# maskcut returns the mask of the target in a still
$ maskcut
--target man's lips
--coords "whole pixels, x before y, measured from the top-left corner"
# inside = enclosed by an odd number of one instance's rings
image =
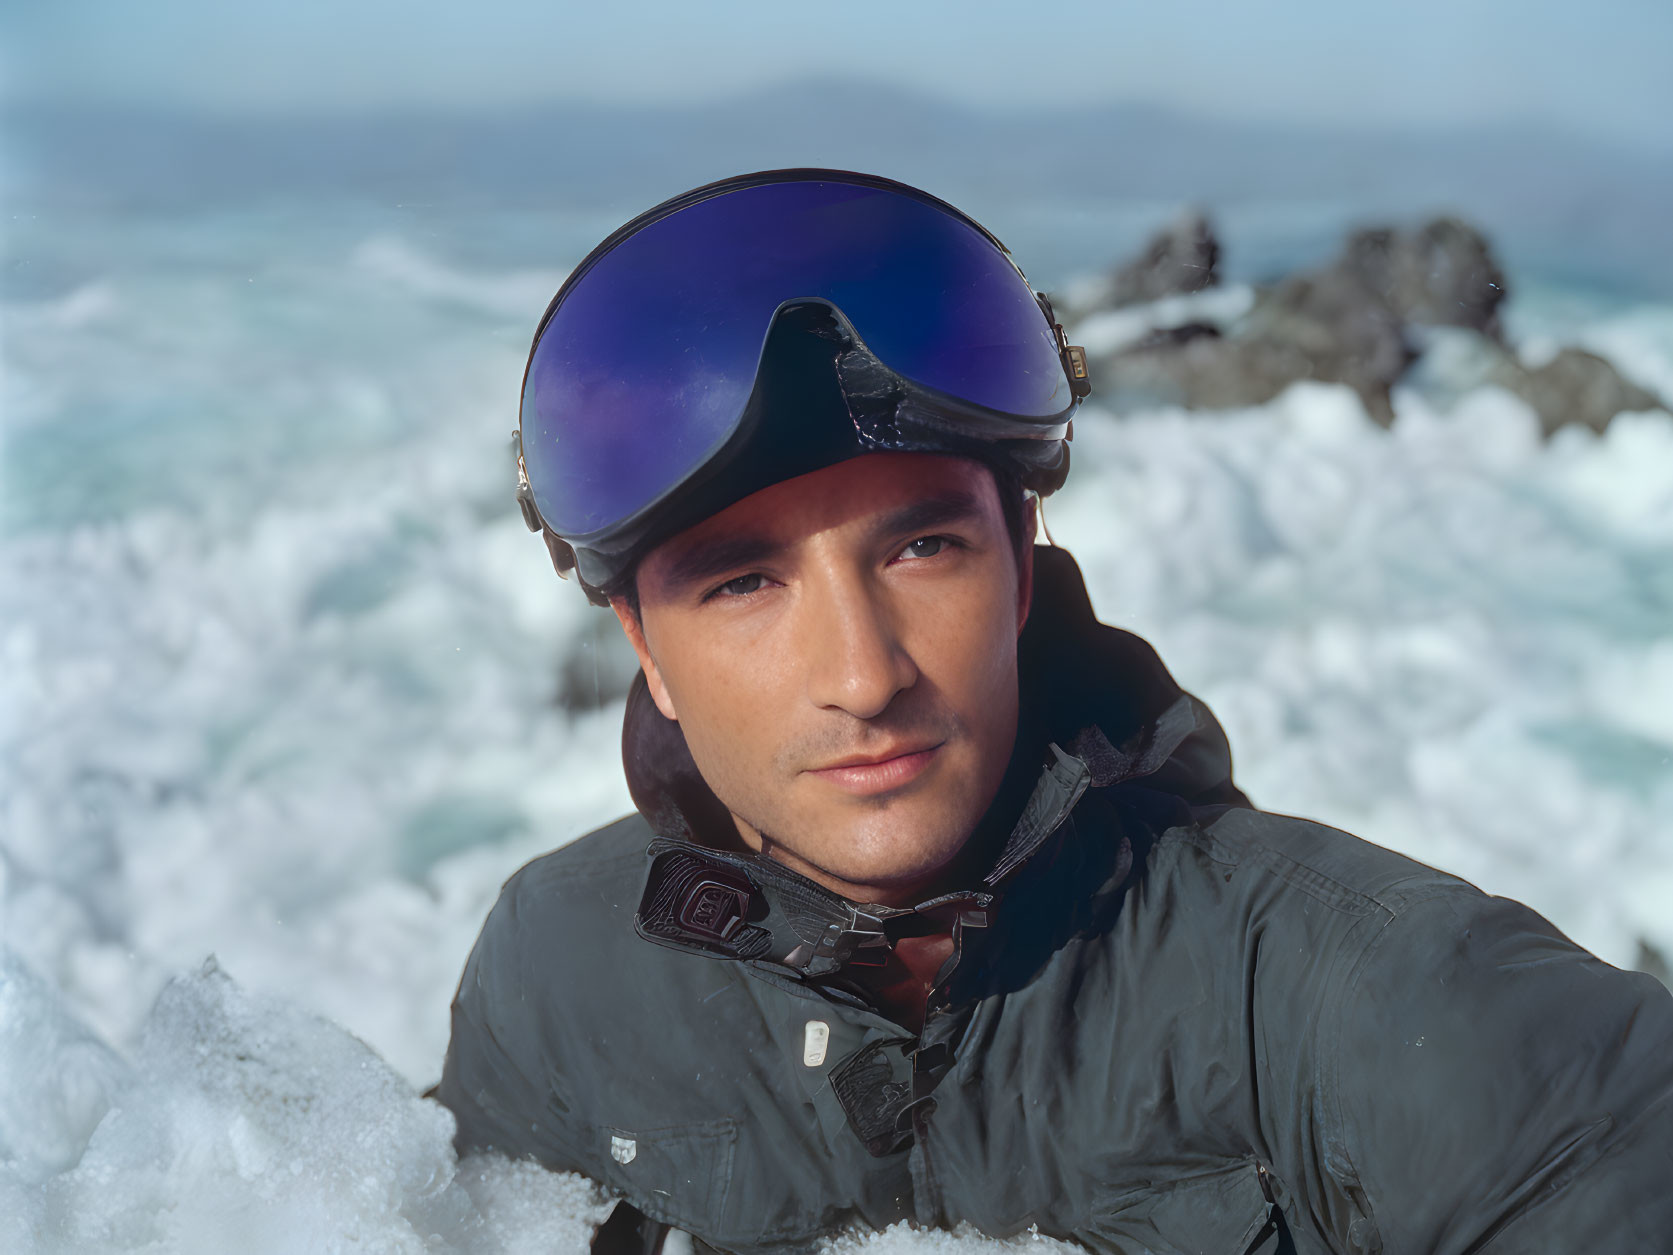
[[[930,764],[944,742],[920,748],[892,750],[874,755],[854,755],[822,768],[808,770],[807,774],[853,794],[866,795],[884,792],[900,787],[918,777]]]

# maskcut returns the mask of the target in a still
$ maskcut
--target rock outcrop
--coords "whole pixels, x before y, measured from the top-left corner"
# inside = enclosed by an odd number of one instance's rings
[[[1150,238],[1138,256],[1096,281],[1078,304],[1077,313],[1093,309],[1112,309],[1154,301],[1167,296],[1197,292],[1217,284],[1220,244],[1205,213],[1192,209],[1182,212],[1171,224]]]
[[[1158,404],[1176,404],[1191,408],[1228,408],[1265,403],[1297,380],[1311,379],[1348,384],[1360,395],[1369,413],[1383,423],[1393,420],[1390,388],[1414,357],[1399,320],[1354,272],[1333,268],[1311,275],[1291,276],[1263,295],[1249,313],[1228,330],[1200,322],[1156,332],[1093,363],[1094,396],[1118,410]]]
[[[1616,414],[1662,407],[1665,403],[1660,398],[1622,377],[1611,363],[1596,354],[1574,347],[1564,347],[1548,362],[1533,368],[1507,353],[1488,374],[1488,381],[1502,385],[1524,399],[1539,416],[1544,434],[1549,435],[1565,423],[1576,422],[1601,432]]]
[[[1497,311],[1507,293],[1505,278],[1483,233],[1454,217],[1441,217],[1410,231],[1387,227],[1366,228],[1351,235],[1334,270],[1354,276],[1395,317],[1408,323],[1465,327],[1497,339],[1501,337]]]
[[[1410,230],[1377,226],[1352,233],[1339,257],[1324,267],[1284,278],[1260,291],[1245,315],[1225,322],[1200,319],[1160,328],[1093,358],[1093,399],[1117,412],[1164,404],[1213,409],[1263,404],[1300,379],[1340,383],[1353,387],[1374,419],[1386,425],[1393,420],[1392,389],[1420,356],[1423,328],[1470,337],[1472,367],[1462,385],[1498,384],[1521,396],[1536,411],[1547,434],[1569,421],[1600,429],[1617,413],[1665,404],[1659,398],[1625,379],[1605,359],[1576,348],[1565,348],[1544,364],[1529,366],[1503,343],[1499,309],[1508,287],[1485,236],[1466,223],[1444,216]],[[1205,283],[1214,282],[1219,252],[1212,229],[1199,213],[1185,216],[1150,242],[1143,254],[1107,278],[1098,310],[1112,310],[1136,300],[1157,300],[1187,290],[1189,258],[1206,256]]]

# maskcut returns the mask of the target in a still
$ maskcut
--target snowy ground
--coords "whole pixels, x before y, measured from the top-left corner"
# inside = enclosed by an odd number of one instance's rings
[[[594,642],[601,615],[556,579],[510,504],[507,443],[526,338],[560,274],[463,267],[390,234],[302,233],[288,223],[228,221],[30,228],[29,257],[66,275],[58,290],[5,303],[0,537],[0,1248],[9,1251],[575,1251],[599,1205],[585,1185],[500,1164],[454,1164],[445,1113],[413,1096],[438,1074],[452,985],[499,882],[524,860],[624,811],[610,653]],[[1103,618],[1144,633],[1229,727],[1243,784],[1260,805],[1330,821],[1529,902],[1612,963],[1634,965],[1645,947],[1673,954],[1673,416],[1624,416],[1601,438],[1570,429],[1544,445],[1526,408],[1496,390],[1451,397],[1433,381],[1397,395],[1394,429],[1375,428],[1346,390],[1305,385],[1246,413],[1079,420],[1071,486],[1045,509],[1051,533],[1081,559]],[[1511,309],[1511,330],[1530,356],[1579,342],[1673,396],[1673,311],[1535,290]],[[898,1231],[856,1243],[870,1252],[984,1249],[989,1243]]]

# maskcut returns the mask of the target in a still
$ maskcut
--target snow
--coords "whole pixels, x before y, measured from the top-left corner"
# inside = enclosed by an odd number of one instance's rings
[[[1003,1241],[985,1238],[968,1226],[961,1226],[950,1232],[926,1231],[902,1221],[875,1234],[848,1234],[834,1240],[825,1248],[829,1255],[999,1255],[1003,1252],[1029,1251],[1036,1255],[1075,1255],[1084,1249],[1074,1244],[1054,1240],[1031,1231]]]
[[[466,263],[387,229],[214,215],[177,221],[39,222],[25,242],[42,268],[81,276],[53,297],[5,301],[0,454],[0,1251],[578,1251],[602,1206],[587,1183],[497,1161],[454,1162],[448,1113],[415,1095],[438,1076],[454,982],[500,882],[524,861],[625,811],[607,620],[554,575],[511,502],[508,443],[526,340],[563,267],[526,268],[528,224],[510,230],[503,264]],[[1346,388],[1299,384],[1263,407],[1219,414],[1082,415],[1069,487],[1045,506],[1050,532],[1080,560],[1102,617],[1144,634],[1229,728],[1241,781],[1260,805],[1333,823],[1526,901],[1611,962],[1634,964],[1642,946],[1673,949],[1673,417],[1661,411],[1619,417],[1602,436],[1570,427],[1543,443],[1527,406],[1500,390],[1398,389],[1392,429],[1377,427]],[[1570,342],[1603,354],[1640,383],[1673,394],[1673,310],[1530,290],[1506,312],[1525,358]],[[835,1244],[843,1254],[1042,1248],[1031,1235],[1005,1243],[900,1228]],[[1111,317],[1095,334],[1112,342],[1247,302],[1238,289]]]
[[[1073,327],[1073,339],[1094,359],[1139,342],[1152,332],[1177,328],[1193,322],[1204,322],[1218,326],[1233,323],[1254,308],[1255,290],[1247,285],[1227,285],[1207,288],[1195,293],[1173,295],[1153,301],[1091,314]]]
[[[1394,428],[1378,428],[1346,387],[1301,383],[1264,407],[1216,416],[1160,412],[1112,422],[1077,421],[1075,482],[1045,510],[1055,536],[1080,558],[1101,615],[1152,639],[1178,678],[1206,700],[1229,730],[1240,782],[1262,807],[1321,819],[1529,903],[1611,963],[1633,965],[1641,943],[1673,954],[1673,898],[1644,886],[1673,886],[1673,663],[1673,418],[1664,412],[1620,417],[1601,438],[1576,429],[1543,446],[1534,414],[1504,391],[1480,389],[1443,414],[1412,393],[1397,394]]]
[[[189,1253],[378,1252],[539,1253],[582,1250],[611,1204],[585,1179],[495,1157],[454,1159],[451,1113],[418,1095],[368,1047],[331,1023],[238,987],[211,961],[163,988],[124,1066],[56,1012],[37,980],[8,962],[3,987],[8,1060],[37,1060],[29,1088],[7,1086],[0,1127],[31,1129],[28,1141],[8,1141],[7,1171],[0,1173],[0,1245],[17,1255],[157,1251]],[[86,1049],[61,1052],[66,1039]]]

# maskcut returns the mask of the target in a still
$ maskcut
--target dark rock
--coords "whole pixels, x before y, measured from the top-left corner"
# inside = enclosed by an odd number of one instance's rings
[[[1338,260],[1322,269],[1285,278],[1265,292],[1242,322],[1215,339],[1198,328],[1176,328],[1107,355],[1093,370],[1095,395],[1118,409],[1160,401],[1199,409],[1261,404],[1302,378],[1347,384],[1359,394],[1370,416],[1385,425],[1393,420],[1390,389],[1417,357],[1404,329],[1408,323],[1466,327],[1492,337],[1498,334],[1497,309],[1505,294],[1504,278],[1482,233],[1454,218],[1439,218],[1411,231],[1381,226],[1354,233]],[[1149,292],[1144,283],[1163,274],[1191,236],[1187,219],[1153,242],[1145,257],[1112,278],[1112,295]],[[1537,388],[1542,393],[1563,391],[1553,383]]]
[[[1497,311],[1506,294],[1506,280],[1483,233],[1457,218],[1441,217],[1411,231],[1387,227],[1368,228],[1352,234],[1335,269],[1357,277],[1399,319],[1420,324],[1467,327],[1498,339],[1500,332]]]
[[[1428,328],[1420,331],[1423,354],[1419,363],[1402,378],[1401,385],[1426,398],[1429,404],[1444,411],[1456,403],[1465,393],[1484,386],[1500,386],[1525,401],[1537,415],[1545,436],[1571,421],[1601,432],[1618,412],[1668,408],[1666,400],[1623,377],[1608,360],[1578,348],[1564,348],[1539,365],[1530,366],[1505,345],[1478,332],[1454,328]]]
[[[1117,411],[1158,404],[1173,404],[1193,408],[1233,408],[1264,403],[1301,379],[1346,383],[1359,394],[1369,414],[1384,425],[1393,420],[1389,388],[1414,358],[1398,319],[1354,274],[1334,269],[1287,279],[1263,295],[1249,315],[1229,335],[1203,323],[1159,331],[1094,363],[1094,396]]]
[[[1175,326],[1154,328],[1132,345],[1127,350],[1163,349],[1180,346],[1196,339],[1205,337],[1219,339],[1224,335],[1220,327],[1198,320]]]
[[[1273,344],[1213,335],[1200,335],[1175,344],[1156,336],[1099,360],[1092,369],[1094,401],[1119,413],[1159,406],[1177,406],[1196,409],[1234,408],[1267,402],[1297,379],[1306,377],[1306,362],[1299,353]]]
[[[1110,274],[1098,289],[1090,308],[1116,308],[1153,301],[1166,296],[1196,292],[1215,285],[1218,281],[1219,243],[1206,216],[1196,210],[1186,210],[1167,227],[1152,237],[1139,255]]]
[[[1348,384],[1360,395],[1372,417],[1385,425],[1393,420],[1389,389],[1417,356],[1405,336],[1402,321],[1356,273],[1333,267],[1310,275],[1293,276],[1279,283],[1256,304],[1240,333],[1243,338],[1267,347],[1267,357],[1296,363],[1299,378]]]
[[[1549,435],[1567,422],[1576,422],[1600,432],[1617,413],[1667,407],[1665,401],[1622,377],[1611,363],[1594,353],[1566,346],[1547,363],[1531,369],[1508,352],[1500,355],[1489,368],[1484,381],[1505,387],[1526,401],[1539,416],[1543,432]]]
[[[1411,337],[1444,342],[1453,350],[1451,371],[1429,373],[1428,390],[1448,393],[1492,383],[1512,391],[1536,410],[1546,435],[1572,421],[1601,431],[1616,413],[1665,406],[1665,401],[1622,377],[1608,361],[1584,350],[1567,347],[1543,365],[1529,368],[1501,343],[1498,313],[1507,285],[1484,235],[1458,218],[1437,218],[1416,229],[1370,228],[1353,233],[1337,260],[1324,268],[1288,277],[1262,292],[1250,312],[1228,328],[1200,322],[1159,329],[1094,361],[1091,372],[1095,399],[1118,412],[1160,404],[1213,409],[1261,405],[1301,379],[1352,386],[1374,420],[1392,422],[1391,388],[1419,358]],[[1188,216],[1154,240],[1144,256],[1110,278],[1110,303],[1154,298],[1180,289],[1182,259],[1206,253],[1210,277],[1219,252],[1200,215]],[[1426,367],[1408,381],[1423,391]]]

